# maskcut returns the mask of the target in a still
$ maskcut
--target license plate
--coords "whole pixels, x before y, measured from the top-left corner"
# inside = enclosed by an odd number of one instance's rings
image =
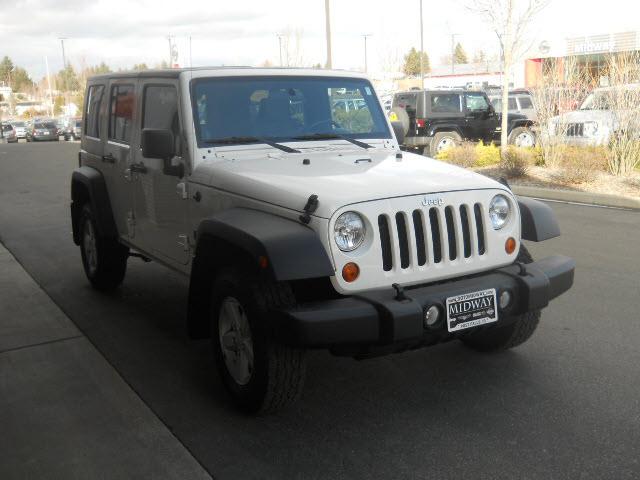
[[[446,302],[447,312],[447,325],[449,333],[498,321],[498,316],[496,306],[496,289],[487,289],[479,291],[447,298]]]

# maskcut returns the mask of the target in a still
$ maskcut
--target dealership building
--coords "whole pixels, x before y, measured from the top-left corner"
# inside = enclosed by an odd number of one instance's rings
[[[591,80],[595,86],[607,86],[609,82],[607,68],[612,56],[633,52],[640,54],[639,31],[624,32],[577,37],[554,41],[543,40],[529,53],[528,58],[524,60],[522,86],[531,88],[540,85],[543,79],[543,72],[553,69],[560,74],[568,75],[564,67],[571,57],[574,67]]]

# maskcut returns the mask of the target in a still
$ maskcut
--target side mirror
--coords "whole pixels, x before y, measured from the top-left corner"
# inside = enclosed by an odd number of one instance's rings
[[[180,177],[184,176],[184,168],[183,164],[175,165],[171,165],[171,160],[175,154],[174,134],[170,130],[164,129],[154,129],[146,128],[142,130],[141,140],[142,154],[144,158],[158,158],[163,160],[163,173],[166,175],[176,176]]]
[[[399,145],[401,145],[404,143],[405,135],[404,128],[402,122],[398,121],[391,121],[391,124],[396,138]]]

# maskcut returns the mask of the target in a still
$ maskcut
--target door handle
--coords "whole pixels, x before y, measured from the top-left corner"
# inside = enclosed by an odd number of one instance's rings
[[[108,153],[110,154],[104,155],[102,157],[102,161],[108,163],[112,163],[112,164],[116,162],[116,158],[114,157],[112,153]]]
[[[147,168],[144,164],[140,163],[135,163],[130,165],[130,171],[134,173],[140,173],[142,174],[147,173]]]

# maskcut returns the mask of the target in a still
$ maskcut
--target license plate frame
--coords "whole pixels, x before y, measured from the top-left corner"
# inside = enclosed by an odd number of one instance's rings
[[[452,333],[490,323],[497,322],[498,318],[497,299],[497,293],[495,288],[483,289],[446,298],[447,326],[448,331]]]

